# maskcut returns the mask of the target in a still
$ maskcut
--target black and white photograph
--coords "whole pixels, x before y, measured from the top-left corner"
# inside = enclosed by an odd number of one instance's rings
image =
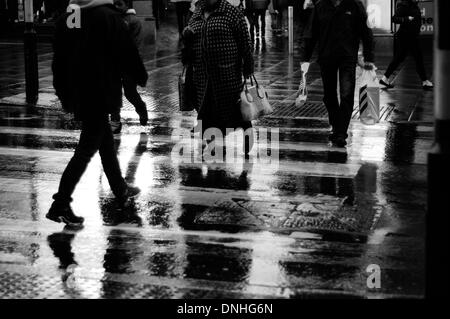
[[[166,317],[265,318],[281,314],[281,303],[298,310],[305,299],[344,299],[423,300],[444,298],[449,288],[450,140],[450,0],[0,0],[0,300],[56,299],[153,299],[170,301],[162,310]]]

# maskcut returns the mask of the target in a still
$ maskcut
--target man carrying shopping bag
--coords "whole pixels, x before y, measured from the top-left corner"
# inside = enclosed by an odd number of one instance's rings
[[[301,46],[301,53],[302,69],[308,70],[311,57],[316,43],[318,43],[318,60],[321,70],[324,92],[324,102],[328,111],[330,124],[333,128],[329,138],[335,147],[343,147],[347,146],[348,129],[354,105],[354,95],[356,79],[356,66],[358,58],[359,41],[363,41],[364,69],[374,70],[373,39],[373,34],[367,23],[367,15],[364,5],[358,0],[323,0],[315,2],[312,15],[304,31]],[[337,88],[338,74],[340,87],[340,103],[338,97]]]

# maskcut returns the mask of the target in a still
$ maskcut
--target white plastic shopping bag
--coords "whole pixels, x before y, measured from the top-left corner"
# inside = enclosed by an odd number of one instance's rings
[[[309,67],[309,65],[305,64],[303,65],[302,66],[302,78],[299,87],[297,98],[295,103],[297,107],[300,107],[304,105],[307,99],[308,94],[307,85],[306,75],[307,75]]]
[[[361,77],[361,85],[359,93],[359,104],[360,118],[361,122],[367,125],[373,125],[379,122],[380,118],[380,88],[375,70],[363,70]]]

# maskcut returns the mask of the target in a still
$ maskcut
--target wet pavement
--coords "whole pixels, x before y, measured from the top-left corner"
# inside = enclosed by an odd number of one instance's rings
[[[111,193],[98,156],[94,158],[76,190],[73,205],[75,212],[86,219],[84,229],[70,229],[44,219],[62,172],[71,156],[79,135],[79,123],[61,112],[51,86],[51,46],[40,43],[40,99],[36,108],[24,106],[22,52],[18,43],[0,43],[1,69],[0,98],[0,298],[290,298],[343,297],[364,298],[422,297],[424,290],[424,241],[426,194],[426,157],[433,140],[432,111],[433,92],[422,92],[412,61],[407,62],[397,75],[397,88],[381,94],[383,117],[379,125],[362,126],[355,111],[347,149],[332,148],[327,142],[329,128],[321,100],[322,90],[317,66],[313,66],[309,80],[311,84],[308,108],[298,109],[293,104],[300,77],[298,58],[288,56],[286,37],[274,37],[269,31],[266,43],[259,43],[255,51],[257,78],[265,84],[276,112],[255,123],[257,128],[279,129],[279,143],[269,145],[270,153],[279,155],[279,162],[274,165],[260,162],[255,149],[247,160],[242,154],[236,160],[213,164],[203,162],[185,163],[181,155],[172,151],[179,141],[176,137],[181,128],[191,129],[195,123],[195,113],[178,111],[177,76],[181,70],[176,31],[169,25],[164,25],[158,44],[147,51],[145,59],[150,79],[142,94],[148,105],[150,121],[148,128],[139,126],[137,115],[126,101],[122,114],[124,125],[123,133],[115,138],[122,169],[127,181],[141,188],[142,192],[124,209],[119,208]],[[367,266],[377,264],[381,270],[381,289],[372,289],[367,286]],[[385,69],[390,57],[381,51],[377,63],[379,75]],[[431,59],[427,55],[427,69],[431,70]],[[265,147],[261,140],[256,149]]]

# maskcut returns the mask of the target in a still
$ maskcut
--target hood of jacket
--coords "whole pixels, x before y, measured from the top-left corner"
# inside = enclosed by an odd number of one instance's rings
[[[68,4],[73,4],[77,5],[82,9],[84,9],[96,7],[103,5],[109,4],[111,5],[113,4],[113,0],[70,0],[70,3]]]

